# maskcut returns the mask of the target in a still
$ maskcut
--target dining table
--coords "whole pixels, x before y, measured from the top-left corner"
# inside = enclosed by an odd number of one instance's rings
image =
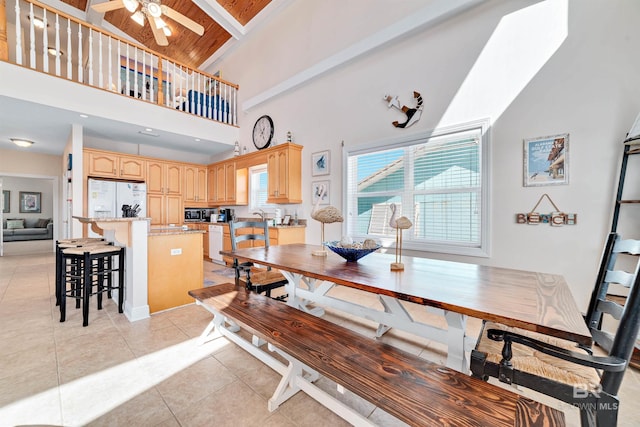
[[[333,252],[318,257],[320,246],[303,243],[221,251],[222,255],[263,266],[278,269],[288,280],[286,287],[288,305],[319,315],[323,314],[325,308],[330,308],[373,321],[378,324],[375,337],[380,337],[390,329],[394,328],[448,345],[446,366],[467,373],[469,369],[467,353],[476,346],[477,336],[467,336],[467,317],[500,323],[572,341],[579,345],[591,346],[592,338],[568,286],[562,275],[410,256],[402,256],[403,270],[393,270],[389,267],[395,262],[395,255],[375,252],[351,263]],[[407,302],[424,306],[428,311],[444,316],[447,328],[418,320],[407,308]],[[341,286],[360,290],[374,295],[380,303],[378,307],[344,298],[335,289]]]

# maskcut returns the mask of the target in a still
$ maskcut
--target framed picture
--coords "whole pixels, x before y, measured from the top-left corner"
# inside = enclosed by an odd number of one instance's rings
[[[524,186],[540,186],[568,184],[569,148],[569,133],[528,139],[524,139]]]
[[[320,196],[321,192],[321,187],[324,186],[324,193],[319,203],[321,205],[328,205],[330,202],[330,189],[329,184],[331,183],[327,180],[325,181],[320,181],[312,182],[312,202],[314,206]]]
[[[10,191],[8,190],[3,190],[2,193],[3,198],[2,211],[4,213],[9,213],[10,211]]]
[[[19,213],[41,213],[41,192],[24,192],[20,191],[19,194]]]
[[[289,215],[285,215],[282,221],[282,224],[285,225],[289,225],[291,218],[291,216]]]
[[[314,153],[312,155],[312,176],[316,176],[327,175],[330,173],[330,150]]]

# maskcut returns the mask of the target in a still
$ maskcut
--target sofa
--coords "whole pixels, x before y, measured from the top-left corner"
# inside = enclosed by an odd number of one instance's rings
[[[37,240],[45,240],[53,238],[53,221],[49,218],[5,218],[2,225],[3,242]]]

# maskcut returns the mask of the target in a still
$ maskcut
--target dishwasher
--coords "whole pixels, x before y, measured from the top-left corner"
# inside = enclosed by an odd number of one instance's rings
[[[209,255],[212,262],[220,264],[224,264],[223,257],[219,252],[223,249],[223,227],[222,223],[221,225],[208,225],[209,237]]]

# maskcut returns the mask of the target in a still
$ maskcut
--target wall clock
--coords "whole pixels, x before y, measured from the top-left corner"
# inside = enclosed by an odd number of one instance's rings
[[[274,127],[272,119],[268,115],[264,115],[257,119],[253,129],[253,142],[256,148],[259,150],[267,148],[270,144],[272,140],[274,132]]]

